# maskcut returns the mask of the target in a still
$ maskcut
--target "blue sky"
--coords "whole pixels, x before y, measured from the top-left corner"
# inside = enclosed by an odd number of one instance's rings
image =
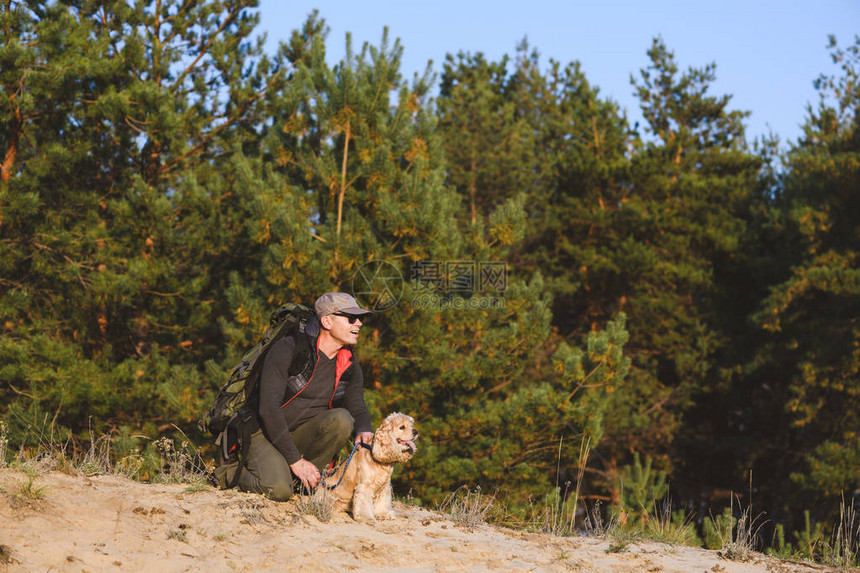
[[[337,63],[344,54],[345,34],[351,31],[356,51],[365,42],[378,45],[385,25],[389,27],[391,39],[399,38],[404,49],[401,71],[408,80],[431,60],[438,74],[447,53],[481,52],[492,61],[514,54],[517,44],[524,38],[539,51],[543,65],[551,58],[563,64],[578,60],[588,81],[626,110],[631,122],[642,119],[629,77],[648,65],[647,51],[654,37],[660,35],[682,69],[716,63],[717,80],[709,91],[713,95],[732,94],[730,108],[753,112],[746,122],[748,139],[773,131],[784,144],[799,138],[807,104],[819,101],[812,84],[821,73],[838,74],[827,49],[828,34],[834,34],[842,48],[851,45],[860,31],[860,0],[728,0],[703,2],[692,0],[519,1],[383,0],[346,1],[260,0],[261,29],[267,32],[270,51],[303,23],[309,13],[316,7],[330,28],[327,45],[329,63]]]

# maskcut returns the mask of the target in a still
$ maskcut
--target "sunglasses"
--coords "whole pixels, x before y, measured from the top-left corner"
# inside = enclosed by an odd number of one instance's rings
[[[344,317],[348,320],[349,324],[354,324],[358,319],[359,321],[360,317],[352,315],[341,313],[333,313],[334,315]]]

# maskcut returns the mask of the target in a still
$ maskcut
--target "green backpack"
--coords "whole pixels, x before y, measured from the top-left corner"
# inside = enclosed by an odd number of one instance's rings
[[[216,445],[220,446],[222,454],[222,463],[239,462],[236,472],[228,487],[235,487],[242,469],[246,462],[252,434],[260,428],[257,418],[257,392],[263,360],[273,342],[285,336],[302,332],[315,315],[309,307],[295,303],[284,303],[270,315],[270,323],[261,340],[252,348],[246,352],[239,363],[232,368],[226,382],[221,388],[215,400],[198,423],[198,429],[218,437]]]

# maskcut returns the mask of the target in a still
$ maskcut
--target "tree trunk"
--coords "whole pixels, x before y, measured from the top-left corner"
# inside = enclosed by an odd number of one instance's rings
[[[0,179],[3,183],[7,183],[11,177],[11,172],[14,165],[17,153],[18,144],[23,126],[23,118],[20,107],[16,105],[13,112],[13,121],[10,141],[3,160],[2,166],[0,166]],[[9,97],[10,101],[15,102],[16,98],[15,94],[11,88],[7,86],[6,90]]]
[[[346,124],[344,149],[342,167],[341,185],[339,190],[337,208],[337,215],[336,234],[339,238],[341,232],[343,202],[346,190],[347,161],[348,159],[348,148],[351,134],[349,119]]]

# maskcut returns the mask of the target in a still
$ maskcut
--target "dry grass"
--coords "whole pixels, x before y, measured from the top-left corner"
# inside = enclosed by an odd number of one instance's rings
[[[243,517],[242,522],[246,522],[251,525],[255,525],[265,523],[269,523],[269,519],[265,515],[264,510],[267,506],[267,501],[262,498],[258,499],[249,499],[240,501],[237,506]]]
[[[175,540],[184,543],[188,543],[187,528],[180,523],[179,529],[171,530],[168,534],[168,539]]]
[[[161,468],[152,481],[160,483],[187,483],[197,487],[196,492],[204,489],[208,482],[205,462],[187,438],[177,447],[173,439],[164,437],[154,440],[153,444],[162,461]]]
[[[112,439],[109,434],[103,435],[96,439],[91,429],[89,446],[83,457],[76,466],[79,471],[89,476],[93,475],[118,473],[127,477],[134,477],[120,470],[121,464],[115,464],[111,461]]]
[[[316,492],[310,495],[298,495],[297,508],[300,513],[304,515],[311,515],[321,522],[326,523],[333,517],[334,496],[323,486],[317,488]]]
[[[826,549],[823,561],[830,565],[847,568],[860,565],[860,520],[854,507],[848,502],[847,504],[843,494],[840,509],[840,519],[835,529],[832,540]]]
[[[655,507],[654,514],[643,524],[643,536],[654,541],[676,545],[695,546],[701,546],[701,541],[697,534],[690,515],[681,510],[672,511],[672,505],[671,498],[667,498],[662,504]]]
[[[750,561],[757,553],[759,532],[762,526],[761,515],[753,517],[751,507],[742,508],[740,515],[733,527],[724,523],[720,524],[712,518],[715,530],[721,545],[720,554],[727,559],[735,561]],[[733,497],[728,514],[734,515],[735,498]],[[738,498],[737,503],[739,510],[742,507]]]
[[[531,504],[530,514],[525,522],[520,526],[527,530],[559,536],[568,536],[574,534],[575,530],[576,508],[578,504],[578,497],[575,493],[570,491],[571,484],[567,482],[563,490],[558,488],[547,494],[539,505]]]
[[[473,492],[467,486],[459,488],[445,499],[439,507],[439,511],[448,514],[456,524],[471,529],[486,523],[488,516],[494,508],[495,496],[487,496],[483,494],[479,485]]]
[[[9,452],[5,424],[0,420],[0,468],[7,467],[27,472],[43,473],[53,471],[60,471],[73,475],[119,475],[135,480],[162,483],[190,483],[189,491],[200,491],[208,488],[210,473],[205,462],[191,442],[177,426],[172,426],[182,437],[178,445],[175,439],[164,436],[154,440],[139,436],[106,434],[96,437],[92,431],[85,448],[71,439],[60,441],[53,429],[53,424],[46,421],[42,426],[47,429],[33,432],[35,446],[22,447],[14,456]],[[142,453],[139,447],[129,445],[142,440],[149,442]],[[116,439],[121,441],[121,447],[117,447]]]
[[[582,524],[584,535],[605,538],[611,542],[606,552],[613,553],[624,552],[632,544],[644,541],[653,541],[675,545],[700,546],[701,542],[697,533],[691,516],[682,510],[673,511],[671,499],[667,498],[662,503],[656,504],[651,514],[629,513],[623,505],[612,510],[608,518],[604,518],[604,512],[599,501],[587,512]]]
[[[536,510],[532,509],[531,516],[526,525],[526,529],[535,530],[540,532],[558,536],[568,536],[576,534],[576,524],[581,496],[582,483],[590,450],[590,438],[581,441],[578,462],[578,468],[576,484],[571,492],[572,483],[567,482],[562,489],[557,482],[555,490],[546,496],[541,507]],[[557,464],[560,467],[563,438],[559,442],[559,452]],[[557,475],[560,473],[557,466]]]
[[[7,456],[8,446],[7,429],[5,423],[0,419],[0,469],[7,467]]]

